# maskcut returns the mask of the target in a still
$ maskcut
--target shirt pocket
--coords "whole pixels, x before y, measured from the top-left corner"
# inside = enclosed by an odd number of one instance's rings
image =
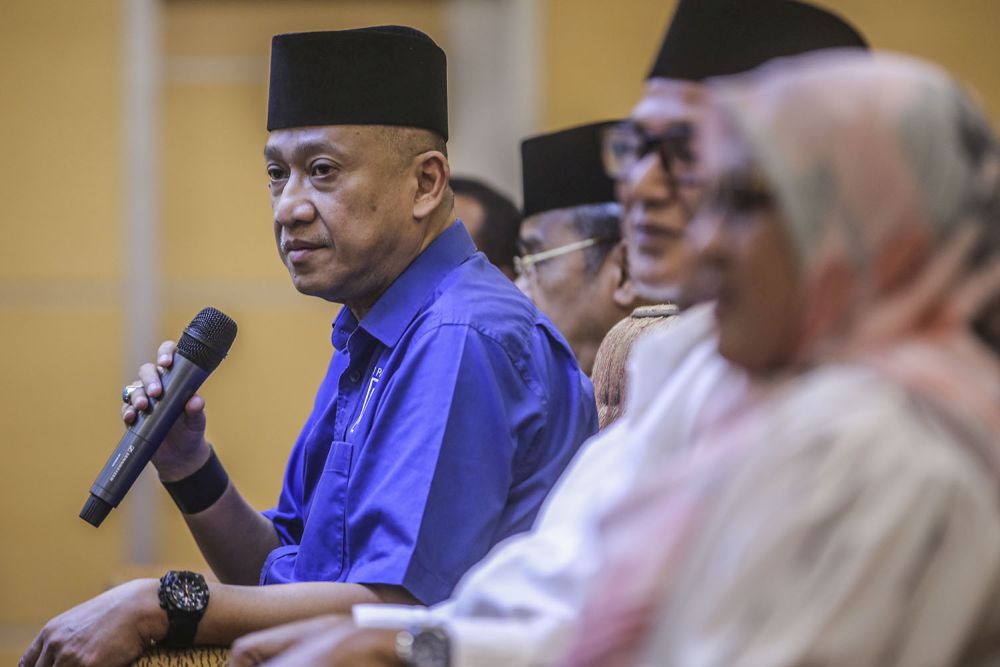
[[[337,581],[344,570],[346,545],[346,501],[353,456],[353,446],[348,442],[334,441],[319,479],[304,524],[303,536],[294,568],[296,581]]]

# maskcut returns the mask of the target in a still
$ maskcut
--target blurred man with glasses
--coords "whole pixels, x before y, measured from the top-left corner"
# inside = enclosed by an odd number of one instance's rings
[[[634,108],[630,119],[608,128],[603,134],[603,158],[607,173],[617,181],[619,198],[623,205],[623,232],[627,239],[627,259],[639,294],[649,300],[688,306],[693,295],[681,295],[681,286],[692,265],[693,253],[684,239],[686,225],[698,203],[705,179],[695,158],[695,125],[703,103],[701,83],[652,77],[647,81],[646,94]]]
[[[569,343],[582,370],[590,376],[598,347],[610,328],[629,313],[637,305],[626,265],[625,249],[620,232],[621,207],[614,201],[614,182],[606,175],[601,158],[601,135],[614,123],[602,122],[575,127],[526,139],[521,145],[524,207],[518,246],[521,254],[514,262],[518,286],[553,322]]]

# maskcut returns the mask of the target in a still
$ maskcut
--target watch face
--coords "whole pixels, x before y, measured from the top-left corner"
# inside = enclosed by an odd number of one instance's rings
[[[450,663],[450,644],[447,634],[438,628],[424,628],[413,635],[411,651],[411,664],[421,667],[448,667]]]
[[[175,609],[186,611],[200,611],[206,607],[208,600],[208,588],[200,576],[185,572],[177,573],[167,589],[168,600]]]

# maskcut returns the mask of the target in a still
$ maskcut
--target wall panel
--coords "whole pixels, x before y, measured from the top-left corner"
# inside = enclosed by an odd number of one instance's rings
[[[120,235],[120,86],[117,0],[5,0],[0,6],[0,135],[6,156],[0,162],[0,230],[0,460],[0,505],[6,510],[3,547],[0,551],[0,664],[12,664],[44,620],[73,603],[100,592],[114,576],[122,546],[121,518],[112,516],[99,532],[76,518],[102,460],[120,433],[117,394],[121,386]]]

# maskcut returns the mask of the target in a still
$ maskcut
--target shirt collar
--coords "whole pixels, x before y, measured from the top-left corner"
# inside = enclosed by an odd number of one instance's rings
[[[347,341],[352,333],[357,329],[358,322],[348,307],[342,306],[334,321],[331,336],[331,342],[334,348],[339,351],[343,351],[346,349]]]
[[[443,278],[476,252],[476,247],[461,220],[457,220],[441,234],[400,274],[359,323],[347,307],[343,308],[334,321],[332,339],[335,349],[342,349],[348,336],[359,326],[387,347],[393,347]]]

